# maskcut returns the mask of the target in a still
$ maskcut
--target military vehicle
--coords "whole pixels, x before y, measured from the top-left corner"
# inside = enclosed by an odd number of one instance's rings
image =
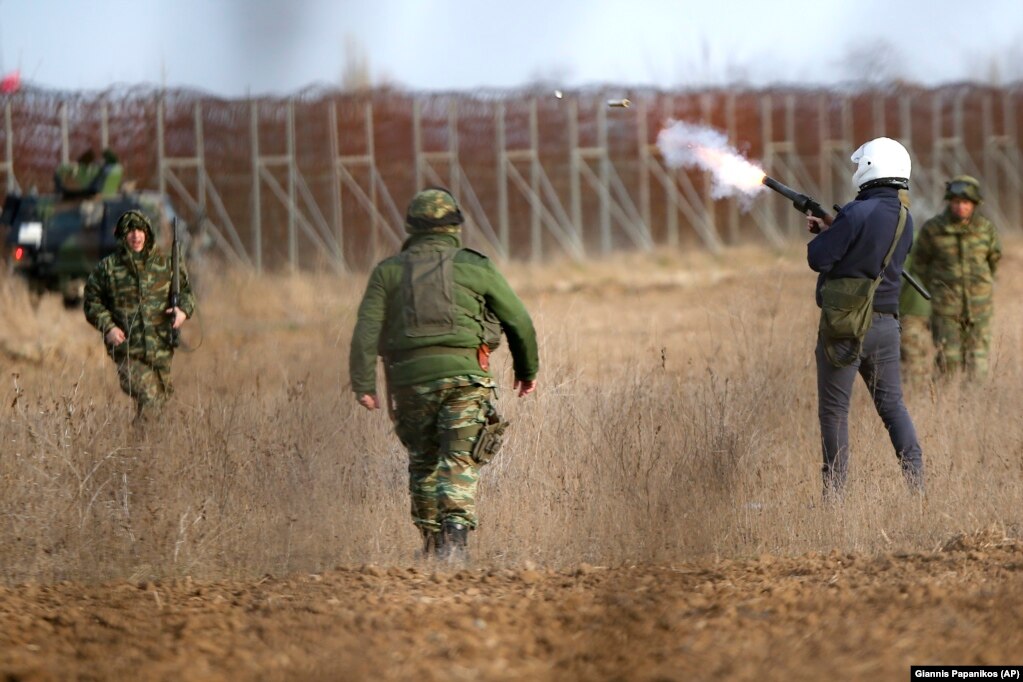
[[[120,215],[131,209],[141,210],[148,215],[158,236],[175,216],[169,200],[154,191],[136,190],[127,183],[122,184],[123,168],[111,151],[105,150],[100,161],[88,152],[73,163],[61,164],[55,174],[55,194],[8,194],[4,203],[0,223],[7,231],[7,254],[12,271],[25,277],[34,293],[59,292],[66,306],[73,307],[81,303],[86,280],[98,262],[118,247],[113,230]]]

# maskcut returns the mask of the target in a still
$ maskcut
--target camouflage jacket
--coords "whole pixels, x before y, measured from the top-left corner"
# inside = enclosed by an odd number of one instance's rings
[[[1001,256],[1001,245],[995,228],[989,220],[976,213],[966,225],[955,222],[947,210],[925,222],[915,246],[913,267],[933,296],[932,303],[932,314],[974,320],[989,317],[993,311],[993,293],[995,272]]]
[[[532,321],[521,301],[487,257],[472,250],[460,248],[459,238],[452,234],[419,234],[409,238],[403,246],[402,253],[382,261],[372,272],[359,309],[350,351],[349,366],[352,389],[357,394],[376,394],[376,357],[383,355],[389,387],[409,386],[462,375],[490,377],[489,372],[481,367],[474,351],[484,343],[494,349],[502,331],[507,338],[517,380],[534,380],[538,370],[538,346]],[[451,312],[449,325],[446,329],[426,330],[415,319],[415,295],[408,294],[408,278],[413,277],[405,255],[432,252],[450,255],[451,281],[449,303],[443,307]],[[465,350],[461,353],[416,351],[438,348]],[[492,338],[491,320],[498,337]]]
[[[171,260],[148,241],[140,254],[132,253],[123,243],[119,250],[100,261],[90,276],[85,287],[84,312],[89,323],[104,334],[115,327],[120,327],[126,335],[125,343],[107,348],[109,355],[116,360],[130,358],[155,363],[168,361],[173,353],[169,338],[172,319],[165,312],[168,306],[172,275]],[[194,312],[195,302],[186,271],[182,263],[180,282],[180,308],[190,318]]]

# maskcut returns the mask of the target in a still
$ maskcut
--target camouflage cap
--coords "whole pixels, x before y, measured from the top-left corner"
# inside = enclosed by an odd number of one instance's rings
[[[951,179],[946,185],[945,200],[949,201],[954,198],[963,198],[978,204],[983,201],[983,195],[979,180],[972,176],[968,175],[958,175]]]
[[[153,234],[152,226],[149,219],[143,212],[136,210],[128,210],[120,216],[115,228],[115,237],[122,238],[130,231],[134,229],[142,229],[146,234],[148,239],[152,240]]]
[[[440,232],[455,233],[460,230],[459,226],[464,222],[464,218],[456,201],[449,191],[443,188],[431,187],[417,193],[410,202],[406,216],[406,231],[411,234],[426,232]]]

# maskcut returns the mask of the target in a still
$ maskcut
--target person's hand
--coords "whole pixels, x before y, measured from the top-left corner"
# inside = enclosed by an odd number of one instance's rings
[[[817,234],[827,229],[828,225],[825,221],[820,218],[813,216],[811,212],[808,209],[806,213],[807,217],[807,228],[810,233]]]
[[[515,379],[514,387],[518,392],[518,397],[523,397],[535,391],[537,386],[537,380],[521,380]]]
[[[174,307],[172,308],[168,308],[165,312],[168,316],[173,315],[172,328],[175,329],[179,329],[187,318],[187,315],[179,307]]]
[[[126,337],[122,329],[118,327],[114,327],[107,332],[104,337],[107,344],[111,346],[117,346],[124,342]]]
[[[380,402],[376,395],[372,394],[362,394],[357,397],[357,402],[366,409],[371,411],[380,408]]]

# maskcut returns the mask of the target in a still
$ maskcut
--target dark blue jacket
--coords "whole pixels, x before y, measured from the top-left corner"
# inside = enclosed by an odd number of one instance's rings
[[[879,273],[885,256],[894,238],[901,206],[896,187],[882,186],[861,191],[855,200],[842,207],[832,225],[809,242],[807,252],[808,265],[819,274],[816,290],[817,305],[821,306],[821,289],[826,278],[860,277],[874,279]],[[898,245],[875,293],[873,308],[877,311],[898,314],[899,298],[903,265],[913,242],[913,222],[910,214]]]

